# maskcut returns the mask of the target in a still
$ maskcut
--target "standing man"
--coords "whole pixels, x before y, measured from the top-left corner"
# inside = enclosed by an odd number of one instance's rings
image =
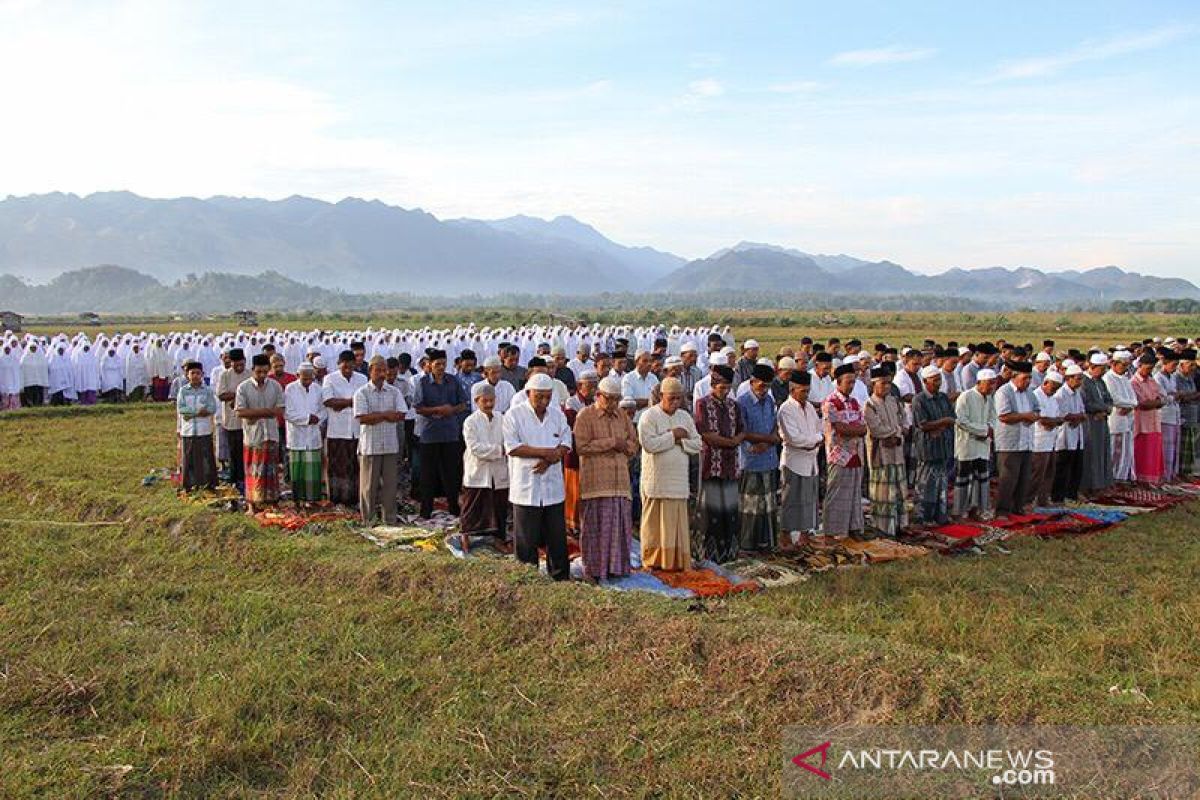
[[[1180,434],[1180,467],[1179,472],[1181,477],[1190,477],[1200,474],[1200,393],[1196,378],[1196,366],[1197,350],[1187,347],[1180,352],[1180,365],[1176,375],[1177,397],[1180,408],[1181,425]]]
[[[526,385],[528,402],[513,407],[503,418],[504,442],[508,457],[510,483],[509,498],[513,506],[513,526],[517,559],[537,568],[539,547],[546,548],[548,573],[556,581],[569,580],[569,562],[567,553],[564,504],[565,494],[562,466],[563,458],[571,448],[571,432],[564,413],[550,402],[555,389],[553,379],[543,373],[531,377]]]
[[[749,381],[750,390],[737,399],[743,422],[744,439],[741,448],[742,473],[739,484],[740,532],[741,549],[749,551],[772,551],[778,546],[778,530],[777,499],[779,476],[779,459],[777,447],[780,441],[775,402],[770,392],[775,373],[771,366],[758,364],[753,367]]]
[[[326,415],[321,388],[315,381],[315,366],[309,362],[302,362],[298,368],[297,379],[284,388],[284,411],[286,426],[285,440],[288,451],[287,462],[294,503],[305,510],[313,503],[323,499],[322,439],[320,426]]]
[[[469,552],[470,535],[492,535],[502,548],[506,547],[509,494],[509,476],[503,438],[503,415],[496,410],[496,392],[492,384],[485,380],[473,384],[471,394],[476,410],[464,421],[464,466],[460,524],[463,553]]]
[[[1065,420],[1057,398],[1064,381],[1063,376],[1053,368],[1042,373],[1038,388],[1032,390],[1039,417],[1034,429],[1034,442],[1031,469],[1032,494],[1034,505],[1044,507],[1051,505],[1057,466],[1057,446],[1059,431]]]
[[[177,396],[177,412],[182,443],[181,462],[182,487],[186,492],[196,488],[215,489],[217,480],[216,464],[213,448],[213,418],[217,410],[217,399],[211,388],[204,383],[203,366],[198,362],[192,361],[185,364],[184,368],[188,383],[181,388]]]
[[[694,422],[702,442],[700,455],[698,504],[702,511],[701,524],[703,539],[703,552],[706,558],[721,563],[737,558],[739,547],[739,449],[744,440],[744,426],[740,407],[731,395],[734,374],[732,368],[722,363],[711,367],[710,390],[695,402]],[[718,353],[713,357],[725,360],[723,354]]]
[[[826,399],[822,407],[827,467],[827,486],[824,501],[822,526],[824,536],[842,539],[848,534],[861,535],[865,526],[861,503],[864,455],[863,442],[867,429],[861,405],[853,395],[857,378],[856,365],[842,364],[834,371],[835,389]]]
[[[1055,504],[1061,504],[1064,500],[1077,501],[1083,473],[1084,438],[1087,416],[1081,392],[1084,371],[1076,364],[1072,364],[1065,369],[1065,382],[1055,395],[1063,422],[1058,431],[1055,444],[1056,460],[1052,499]]]
[[[951,517],[960,520],[964,515],[972,514],[981,519],[988,520],[992,518],[989,488],[990,476],[990,446],[997,423],[993,392],[997,376],[992,369],[984,369],[975,373],[975,386],[961,393],[956,403],[955,446],[956,471],[954,500]]]
[[[326,447],[326,462],[330,499],[333,503],[350,507],[357,505],[360,479],[357,453],[360,429],[352,408],[354,393],[367,383],[367,378],[355,370],[355,356],[352,350],[342,350],[338,357],[338,370],[327,375],[322,386],[322,402],[327,410]]]
[[[914,397],[912,404],[913,424],[913,449],[917,464],[914,485],[915,494],[914,505],[924,524],[945,524],[948,520],[948,496],[950,469],[954,460],[956,415],[949,395],[941,390],[946,373],[935,363],[922,368],[920,375],[924,389]]]
[[[995,408],[1000,424],[996,432],[995,443],[999,471],[996,515],[1001,516],[1023,513],[1030,501],[1033,436],[1033,427],[1040,417],[1028,388],[1031,380],[1032,365],[1022,361],[1011,361],[1007,363],[1013,377],[996,391]]]
[[[682,386],[676,378],[668,378],[662,383],[660,404],[644,410],[637,427],[642,453],[640,484],[644,505],[641,516],[642,561],[645,567],[666,570],[683,570],[691,567],[690,541],[687,503],[689,495],[688,476],[689,455],[700,453],[701,441],[691,415],[682,410],[684,399]]]
[[[907,427],[902,405],[893,393],[892,371],[881,365],[870,371],[872,391],[864,410],[864,417],[868,432],[868,461],[870,469],[869,492],[873,525],[882,534],[894,538],[907,527],[907,513],[905,507],[906,486],[904,444]]]
[[[1104,380],[1104,376],[1109,360],[1105,354],[1096,352],[1090,355],[1087,369],[1089,374],[1083,379],[1081,392],[1086,418],[1084,425],[1084,450],[1085,454],[1080,490],[1085,497],[1095,496],[1109,489],[1113,483],[1112,445],[1110,437],[1108,420],[1114,407],[1113,399]]]
[[[651,354],[644,350],[639,350],[635,357],[635,369],[625,374],[622,379],[622,392],[624,398],[633,398],[637,404],[637,411],[634,418],[634,425],[637,426],[643,412],[651,404],[651,391],[659,384],[659,379],[651,370],[654,362]]]
[[[353,414],[360,427],[358,448],[359,466],[359,506],[363,524],[369,526],[373,524],[379,508],[385,525],[395,525],[397,511],[398,459],[400,451],[398,423],[402,423],[408,409],[400,390],[387,382],[387,364],[384,356],[376,355],[369,360],[369,382],[356,390],[353,399]]]
[[[245,483],[243,423],[235,410],[236,392],[242,383],[251,379],[251,373],[247,371],[244,352],[240,347],[229,350],[229,367],[221,371],[217,384],[217,395],[222,404],[221,426],[228,446],[227,454],[229,465],[229,482],[238,488],[238,492],[244,492]],[[155,388],[157,401],[158,384]],[[161,351],[164,357],[166,351]]]
[[[812,376],[805,370],[794,369],[789,376],[790,396],[778,409],[778,431],[783,444],[780,470],[782,481],[781,529],[789,535],[791,546],[807,545],[809,537],[815,535],[818,525],[818,512],[819,478],[817,453],[823,443],[823,432],[820,416],[809,402]]]
[[[1171,482],[1177,477],[1179,470],[1180,410],[1177,398],[1178,390],[1175,374],[1178,366],[1178,355],[1174,350],[1164,347],[1159,350],[1161,367],[1154,377],[1160,388],[1164,403],[1160,412],[1160,421],[1164,452],[1164,481]]]
[[[1152,351],[1148,350],[1139,357],[1137,371],[1131,382],[1137,403],[1134,415],[1134,471],[1137,481],[1153,485],[1161,484],[1164,474],[1164,452],[1161,419],[1161,411],[1166,404],[1161,385],[1154,379],[1153,372],[1157,361]]]
[[[462,482],[462,462],[461,415],[468,407],[468,397],[461,383],[454,377],[446,374],[447,353],[443,350],[433,349],[427,351],[430,372],[420,378],[415,393],[416,412],[427,420],[420,436],[420,453],[421,517],[427,519],[432,516],[435,496],[446,497],[449,512],[456,517],[460,514],[459,498]]]
[[[263,506],[277,504],[279,497],[279,472],[277,415],[284,406],[283,392],[279,384],[268,376],[270,365],[267,355],[260,354],[252,357],[252,379],[240,382],[235,392],[234,412],[243,425],[244,453],[245,496],[248,512],[252,515]]]
[[[1112,454],[1113,480],[1119,482],[1129,482],[1134,479],[1133,466],[1134,412],[1138,404],[1129,373],[1132,354],[1126,350],[1119,350],[1113,353],[1112,367],[1104,377],[1104,383],[1112,397],[1113,407],[1108,420],[1109,433],[1112,444]]]

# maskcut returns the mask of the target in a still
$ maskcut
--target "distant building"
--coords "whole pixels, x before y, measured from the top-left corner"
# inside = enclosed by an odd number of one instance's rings
[[[258,321],[257,312],[252,310],[238,310],[233,315],[234,320],[241,326],[258,326]]]
[[[80,320],[84,325],[95,326],[99,326],[101,322],[100,316],[96,313],[92,312],[84,312],[79,315]]]
[[[13,311],[0,311],[0,331],[6,331],[16,333],[22,332],[23,316]]]

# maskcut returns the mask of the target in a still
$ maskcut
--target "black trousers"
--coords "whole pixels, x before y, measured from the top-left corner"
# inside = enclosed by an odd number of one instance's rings
[[[460,442],[422,443],[420,449],[421,517],[428,518],[432,515],[434,498],[441,496],[447,499],[449,512],[457,517],[460,513],[459,499],[462,481],[462,446]]]
[[[1032,451],[998,451],[996,455],[999,469],[999,477],[996,507],[996,515],[1001,516],[1021,512],[1024,506],[1032,501]]]
[[[51,394],[50,399],[50,406],[62,406],[67,405],[67,401],[65,397],[65,391],[58,391]]]
[[[39,407],[43,405],[47,387],[39,386],[28,386],[23,389],[21,395],[22,405],[26,407]]]
[[[227,438],[230,469],[229,470],[229,481],[240,489],[244,487],[245,481],[245,473],[243,457],[243,430],[226,430]]]
[[[1082,480],[1083,468],[1083,450],[1063,450],[1055,453],[1056,461],[1053,488],[1051,499],[1057,504],[1067,499],[1077,501]]]
[[[533,506],[513,505],[513,525],[516,557],[520,562],[536,566],[539,562],[538,547],[546,548],[548,573],[556,581],[568,580],[570,576],[570,564],[567,551],[565,513],[564,502],[547,506]]]

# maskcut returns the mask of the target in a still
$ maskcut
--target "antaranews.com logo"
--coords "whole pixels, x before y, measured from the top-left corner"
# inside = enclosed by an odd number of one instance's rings
[[[820,779],[832,781],[832,773],[826,770],[828,761],[835,761],[830,770],[952,770],[992,771],[990,783],[996,785],[1018,786],[1052,784],[1055,780],[1053,751],[1040,749],[969,751],[923,749],[919,751],[881,748],[854,750],[847,749],[836,759],[829,758],[833,742],[828,740],[792,757],[792,763]],[[818,756],[819,764],[812,763]]]

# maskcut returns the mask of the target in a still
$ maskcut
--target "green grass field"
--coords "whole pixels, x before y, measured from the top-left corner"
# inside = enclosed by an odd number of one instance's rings
[[[159,406],[23,411],[0,419],[0,797],[776,797],[781,730],[788,724],[855,722],[1200,723],[1200,541],[1196,503],[1138,518],[1100,535],[1071,540],[1014,542],[1012,555],[921,560],[825,573],[791,587],[704,605],[553,583],[511,563],[457,561],[446,555],[382,552],[350,532],[311,535],[262,530],[246,518],[182,504],[167,485],[141,486],[146,472],[173,463],[172,412]]]

